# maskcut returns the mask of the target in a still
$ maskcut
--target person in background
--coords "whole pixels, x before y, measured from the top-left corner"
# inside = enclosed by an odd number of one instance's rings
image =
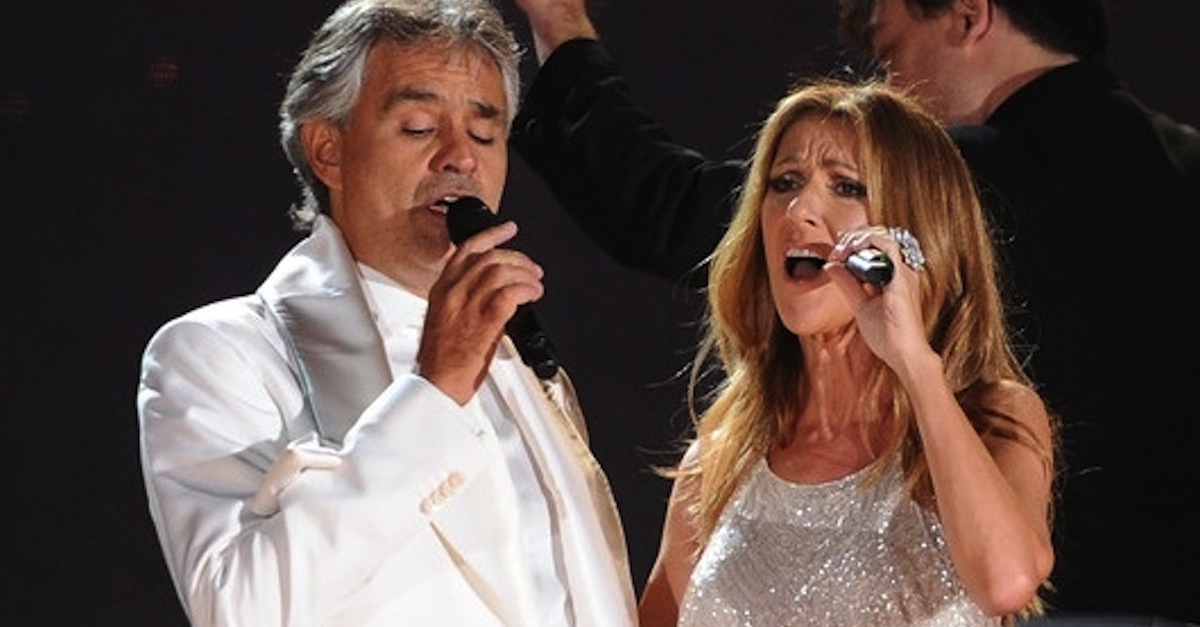
[[[519,48],[496,8],[486,0],[351,0],[338,7],[315,33],[291,76],[280,108],[282,144],[299,177],[305,198],[293,217],[312,232],[287,253],[254,294],[205,305],[163,325],[145,347],[138,398],[143,467],[151,515],[182,604],[193,625],[494,625],[608,627],[636,624],[636,606],[620,521],[606,478],[588,448],[586,426],[564,372],[538,380],[522,362],[503,328],[518,305],[541,298],[541,268],[518,251],[496,248],[517,232],[511,221],[485,230],[455,246],[447,233],[447,202],[469,195],[497,208],[507,176],[507,138],[517,100]]]
[[[1144,106],[1108,65],[1108,13],[1102,0],[842,0],[839,30],[847,43],[873,56],[891,84],[910,91],[945,124],[969,165],[999,233],[999,259],[1010,268],[1011,324],[1025,367],[1063,421],[1060,498],[1055,528],[1056,566],[1046,598],[1051,616],[1171,617],[1200,623],[1200,601],[1191,572],[1200,560],[1200,492],[1180,488],[1200,482],[1200,466],[1192,464],[1180,408],[1190,406],[1191,370],[1176,366],[1200,360],[1200,328],[1170,313],[1196,296],[1196,283],[1189,280],[1191,212],[1200,205],[1200,132]],[[629,85],[605,50],[581,0],[514,0],[528,16],[540,65],[514,124],[513,148],[538,172],[563,207],[606,252],[626,266],[669,279],[703,285],[706,257],[728,225],[746,162],[711,160],[676,141],[637,104]],[[1152,329],[1166,329],[1161,341],[1151,338]]]
[[[707,335],[694,374],[713,351],[726,375],[696,425],[696,436],[677,471],[659,556],[640,602],[641,625],[988,625],[1041,611],[1037,594],[1054,564],[1050,527],[1055,452],[1055,422],[1019,364],[1005,328],[1004,306],[988,226],[967,167],[943,128],[912,100],[879,84],[814,83],[781,99],[760,133],[734,218],[710,260]],[[891,281],[861,283],[850,271],[856,252],[878,250],[894,261]]]

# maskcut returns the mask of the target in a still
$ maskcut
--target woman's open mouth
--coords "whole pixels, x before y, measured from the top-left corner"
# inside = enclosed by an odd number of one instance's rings
[[[811,251],[789,251],[786,256],[785,265],[788,276],[795,280],[811,280],[820,275],[827,260]]]

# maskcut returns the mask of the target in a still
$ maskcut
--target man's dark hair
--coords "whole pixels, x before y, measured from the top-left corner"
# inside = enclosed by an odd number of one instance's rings
[[[1047,49],[1072,54],[1083,60],[1101,59],[1107,55],[1110,41],[1109,22],[1109,11],[1105,0],[987,0],[1006,15],[1016,28]],[[870,19],[879,0],[840,0],[838,35],[843,45],[854,51],[871,55],[871,33]],[[955,0],[903,0],[927,19],[945,13]]]

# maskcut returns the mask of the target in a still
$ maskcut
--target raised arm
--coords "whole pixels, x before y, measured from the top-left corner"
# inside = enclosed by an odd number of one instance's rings
[[[553,16],[573,15],[571,7],[582,8],[582,2],[563,0],[518,0],[518,4],[527,10],[541,46],[551,51],[530,86],[514,122],[510,145],[541,177],[558,201],[590,238],[621,265],[669,280],[688,279],[700,286],[706,277],[698,271],[725,231],[745,170],[742,160],[714,161],[675,141],[635,100],[630,86],[599,41],[588,22]]]
[[[982,608],[995,614],[1011,614],[1026,606],[1049,575],[1054,561],[1048,518],[1054,473],[1034,450],[1014,440],[992,436],[978,438],[945,385],[913,384],[910,388],[937,497],[937,505],[955,564],[970,594]],[[1051,437],[1048,417],[1042,402],[1032,390],[1014,382],[996,384],[983,401],[988,410],[1010,416],[1048,449]],[[932,370],[941,360],[931,360],[928,366],[913,370],[913,376],[935,375]]]
[[[359,418],[341,447],[319,448],[285,347],[268,320],[246,307],[239,314],[243,324],[230,324],[231,315],[209,315],[219,310],[210,308],[169,325],[148,345],[138,397],[143,461],[150,509],[184,608],[194,626],[329,624],[345,613],[365,581],[390,571],[396,596],[430,594],[414,582],[402,582],[390,562],[440,546],[423,510],[425,497],[449,476],[465,488],[487,478],[485,442],[475,435],[471,413],[415,374],[401,374]]]
[[[534,39],[536,53],[539,64],[543,63],[558,46],[567,41],[574,39],[597,39],[597,33],[587,12],[584,0],[513,0],[526,15],[529,20]]]
[[[993,382],[980,392],[971,409],[992,414],[1005,430],[1025,436],[1024,442],[990,433],[981,437],[946,379],[943,360],[925,340],[919,305],[918,275],[906,265],[898,265],[895,278],[878,297],[869,296],[843,268],[831,274],[855,309],[858,327],[871,349],[893,369],[911,400],[936,497],[936,507],[946,535],[952,561],[969,594],[982,609],[995,615],[1013,614],[1026,607],[1049,575],[1054,561],[1049,519],[1054,469],[1044,452],[1053,453],[1053,433],[1047,409],[1034,390],[1016,381]],[[894,258],[901,258],[895,242],[881,237],[872,242]]]

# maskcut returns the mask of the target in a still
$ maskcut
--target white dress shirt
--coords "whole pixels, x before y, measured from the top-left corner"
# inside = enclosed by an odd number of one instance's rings
[[[517,531],[521,548],[520,554],[510,557],[513,576],[493,584],[506,598],[515,599],[533,615],[523,617],[521,624],[574,626],[562,565],[561,546],[556,522],[550,511],[552,500],[549,491],[533,464],[533,454],[510,408],[498,398],[496,379],[509,375],[508,369],[498,368],[485,379],[481,388],[465,407],[473,420],[470,428],[478,430],[488,449],[508,470],[508,481],[496,481],[503,486],[493,494],[479,494],[487,502],[479,504],[479,511],[502,507],[513,509],[519,522]],[[369,266],[359,264],[368,304],[380,330],[393,375],[416,373],[416,352],[427,306],[427,302]]]

